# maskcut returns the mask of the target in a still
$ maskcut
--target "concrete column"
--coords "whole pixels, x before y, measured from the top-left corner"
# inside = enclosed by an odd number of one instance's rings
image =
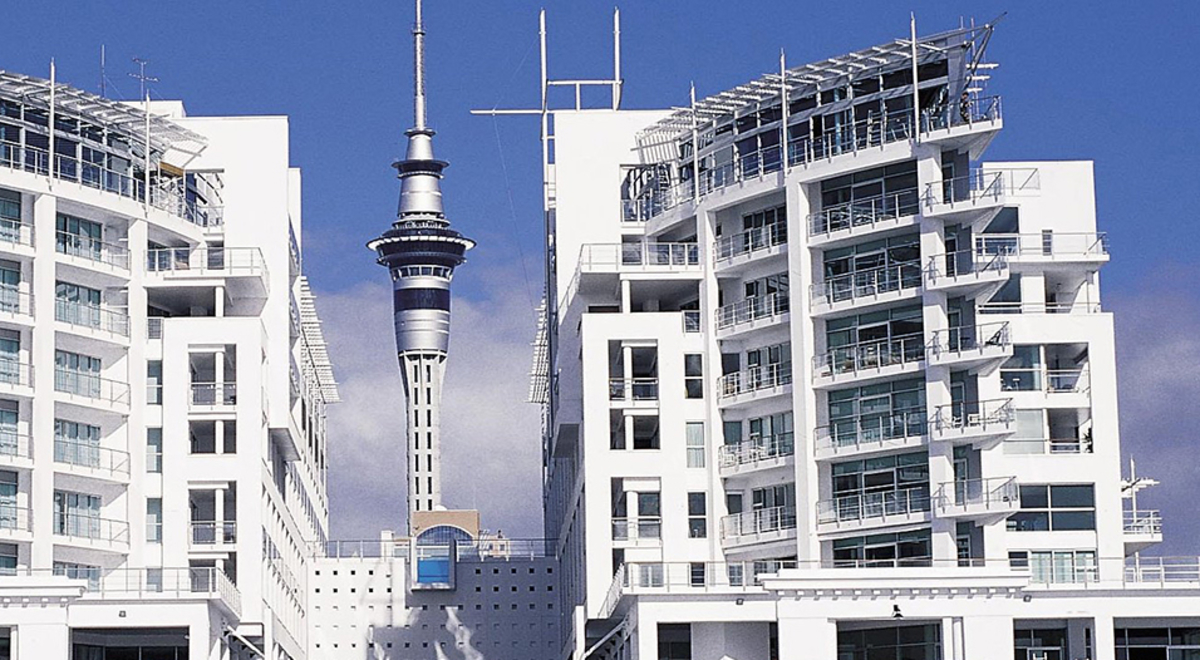
[[[214,497],[214,521],[219,523],[225,520],[224,502],[225,488],[218,488],[213,491]]]
[[[658,660],[657,622],[653,621],[639,620],[632,637],[632,654],[630,660]]]
[[[65,614],[61,623],[20,624],[17,628],[17,633],[15,641],[15,658],[71,658],[70,639],[70,630],[65,620]]]
[[[219,317],[225,316],[225,286],[217,286],[214,290],[214,316]]]
[[[634,423],[634,417],[631,415],[625,415],[624,418],[623,432],[624,436],[624,449],[633,449],[634,433],[633,425]]]
[[[779,651],[779,658],[837,658],[837,629],[836,622],[826,619],[787,619],[781,618],[778,623]]]
[[[962,631],[964,657],[973,660],[1010,660],[1013,656],[1014,640],[1012,616],[976,616],[959,618]]]
[[[35,535],[30,558],[32,569],[50,569],[53,562],[52,534],[54,478],[53,459],[54,417],[55,336],[54,319],[55,315],[56,253],[56,199],[50,196],[35,197],[33,205],[33,237],[37,255],[33,262],[32,292],[36,322],[34,329],[22,333],[21,357],[32,365],[31,381],[35,389],[31,410],[30,429],[33,440],[33,456],[37,469],[32,470],[32,480],[22,486],[29,491],[27,503],[32,509]],[[54,657],[54,654],[34,654],[30,657]]]
[[[621,313],[631,313],[631,280],[621,280]]]
[[[217,420],[214,425],[215,427],[214,433],[215,437],[214,441],[216,454],[224,454],[224,449],[225,427],[227,421],[223,420]]]
[[[1113,617],[1109,614],[1100,614],[1094,617],[1093,628],[1093,652],[1090,660],[1115,660],[1115,637]]]

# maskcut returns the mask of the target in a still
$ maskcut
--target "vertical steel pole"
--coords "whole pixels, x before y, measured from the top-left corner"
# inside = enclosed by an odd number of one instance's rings
[[[47,164],[49,176],[53,179],[55,172],[55,148],[56,102],[56,65],[53,58],[50,64],[50,85],[49,102],[48,145]]]
[[[150,128],[151,124],[150,119],[150,96],[148,90],[144,97],[144,123],[145,143],[144,166],[144,201],[148,209],[151,202],[150,177],[151,143]]]
[[[788,125],[789,113],[789,106],[786,62],[784,49],[780,49],[780,76],[781,112],[781,154],[783,169],[785,176],[790,166],[788,150],[789,150],[789,129]]]
[[[612,109],[618,111],[622,92],[621,63],[620,22],[620,13],[619,8],[615,8],[613,18],[614,63],[614,69],[612,93]]]
[[[912,60],[911,65],[913,92],[914,141],[919,142],[921,129],[920,124],[920,104],[917,57],[918,57],[917,36],[915,17],[915,13],[910,13],[910,22],[911,56]]]
[[[693,191],[693,203],[698,203],[700,195],[700,181],[699,176],[700,172],[698,150],[699,146],[698,141],[698,117],[696,111],[696,96],[694,82],[692,82],[690,89],[690,98],[692,125]]]

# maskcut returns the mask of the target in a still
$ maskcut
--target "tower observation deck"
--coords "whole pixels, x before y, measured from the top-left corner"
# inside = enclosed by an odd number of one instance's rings
[[[444,212],[440,182],[448,163],[433,156],[433,131],[426,124],[424,65],[424,32],[420,0],[416,1],[414,31],[414,126],[405,132],[408,139],[406,156],[393,164],[402,183],[396,222],[380,236],[367,244],[377,255],[377,262],[389,269],[393,284],[394,327],[401,377],[405,389],[407,429],[405,437],[409,520],[411,526],[413,511],[429,511],[441,506],[440,443],[440,404],[450,333],[450,287],[454,269],[465,261],[465,252],[476,243],[451,228]]]

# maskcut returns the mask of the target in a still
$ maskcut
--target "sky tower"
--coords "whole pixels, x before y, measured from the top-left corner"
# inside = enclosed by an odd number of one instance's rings
[[[400,371],[405,390],[407,434],[405,438],[409,520],[411,529],[414,512],[431,511],[441,506],[440,443],[440,405],[450,332],[450,285],[454,269],[465,261],[464,253],[475,243],[450,227],[444,213],[440,183],[447,162],[434,158],[432,139],[435,132],[427,126],[424,69],[424,32],[420,0],[416,0],[416,20],[413,28],[414,54],[414,125],[404,133],[408,137],[407,155],[393,164],[402,183],[397,216],[393,226],[367,245],[378,254],[377,262],[389,269],[393,283],[394,326]]]

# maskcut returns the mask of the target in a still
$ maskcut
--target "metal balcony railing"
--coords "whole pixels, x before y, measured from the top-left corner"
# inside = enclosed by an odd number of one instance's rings
[[[980,314],[1099,314],[1102,310],[1100,302],[1091,302],[1075,301],[1073,302],[1057,302],[1035,303],[1013,302],[990,302],[978,305],[977,310]]]
[[[0,426],[0,459],[6,458],[13,459],[18,458],[27,459],[32,457],[32,438],[29,434],[17,432],[16,428]]]
[[[787,505],[752,510],[723,517],[721,521],[722,538],[729,540],[736,540],[742,537],[746,537],[797,529],[797,523],[795,506]]]
[[[936,331],[931,334],[928,346],[931,355],[958,354],[990,348],[1004,348],[1011,345],[1011,336],[1008,322],[998,322],[969,326],[962,326]]]
[[[603,244],[586,244],[581,247],[580,267],[584,269],[614,267],[621,269],[641,270],[648,268],[675,268],[701,265],[699,245],[695,243],[669,243],[639,242],[637,243]]]
[[[748,439],[738,443],[723,445],[720,449],[719,462],[720,468],[731,468],[794,455],[795,451],[793,432],[784,432],[771,435]]]
[[[1070,369],[1047,369],[1043,367],[1017,368],[1001,368],[1000,374],[1001,390],[1007,392],[1030,391],[1040,391],[1050,394],[1073,393],[1087,393],[1090,389],[1090,370],[1085,367]]]
[[[127,522],[80,514],[55,512],[53,533],[58,536],[70,537],[112,543],[129,544],[129,526]]]
[[[723,330],[762,319],[781,316],[789,311],[790,304],[788,295],[784,293],[773,293],[767,295],[748,298],[738,302],[720,307],[717,312],[717,330]]]
[[[16,314],[29,316],[33,314],[33,295],[17,289],[18,287],[11,285],[0,285],[0,313]]]
[[[1040,190],[1040,173],[1036,168],[984,169],[974,168],[967,176],[956,177],[927,184],[924,195],[926,206],[945,205],[953,207],[963,206],[968,207],[980,204],[994,205],[1000,203],[1006,195],[1034,194]]]
[[[649,540],[661,540],[662,520],[658,517],[640,517],[635,519],[621,518],[613,518],[612,523],[612,535],[614,541]]]
[[[237,384],[229,382],[222,383],[210,382],[193,382],[191,385],[189,403],[195,406],[232,406],[237,404]]]
[[[130,389],[128,384],[101,377],[95,373],[57,367],[55,367],[55,391],[71,395],[119,405],[130,405]]]
[[[934,429],[939,432],[952,431],[972,431],[977,430],[983,432],[1009,430],[1015,418],[1015,413],[1011,399],[994,399],[981,401],[959,402],[936,407],[932,420]]]
[[[827,206],[808,216],[809,236],[820,237],[839,232],[863,228],[870,228],[882,222],[897,220],[902,217],[913,216],[919,212],[920,204],[919,192],[916,187],[895,192],[857,199],[847,202]]]
[[[28,387],[32,385],[33,366],[27,363],[11,357],[0,357],[0,384],[12,385],[16,385]]]
[[[968,126],[978,123],[992,122],[1001,118],[1001,97],[997,95],[980,97],[972,97],[949,103],[943,103],[936,107],[923,109],[921,115],[922,120],[921,125],[923,133],[960,126]]]
[[[61,254],[107,265],[124,270],[128,270],[130,265],[129,252],[124,246],[109,243],[93,238],[61,231],[56,231],[56,251]]]
[[[1105,257],[1109,254],[1107,236],[1103,233],[1086,232],[1080,233],[1047,231],[1039,234],[982,234],[975,237],[975,253],[981,257],[1003,255],[1012,258],[1038,257],[1043,258],[1070,257],[1097,258]]]
[[[721,377],[718,382],[718,392],[720,398],[728,398],[763,390],[768,390],[792,384],[792,371],[790,362],[753,367],[743,371],[730,373]]]
[[[930,511],[931,500],[928,488],[924,487],[838,495],[831,500],[818,501],[817,508],[818,524],[838,524],[850,522],[859,522],[909,516]]]
[[[10,502],[0,503],[0,532],[8,531],[11,532],[31,532],[33,519],[32,510],[28,507],[21,507],[11,503]]]
[[[147,250],[146,272],[178,276],[212,277],[227,274],[266,274],[267,266],[260,249],[255,247],[202,247],[195,248],[179,247]]]
[[[1014,454],[1029,455],[1059,455],[1088,454],[1093,453],[1093,441],[1089,438],[1010,438],[1005,440],[1006,450]]]
[[[659,396],[658,379],[653,377],[629,378],[612,378],[609,382],[609,397],[611,401],[657,401]]]
[[[198,546],[204,546],[237,543],[237,521],[191,521],[189,525],[190,533],[190,544]]]
[[[130,474],[130,457],[128,452],[63,438],[54,438],[54,458],[55,462],[126,476]]]
[[[774,222],[767,225],[729,236],[718,238],[715,247],[715,261],[719,263],[730,260],[736,257],[746,255],[776,247],[787,243],[786,224],[782,222]]]
[[[887,367],[916,363],[925,359],[926,349],[923,335],[918,334],[910,334],[883,340],[863,342],[834,348],[825,353],[813,356],[814,377],[829,377],[877,370]]]
[[[127,337],[129,336],[129,317],[126,313],[101,306],[60,299],[55,300],[55,317],[57,321],[63,322],[71,325],[99,330]]]
[[[1012,511],[1020,507],[1019,488],[1015,477],[1010,476],[992,477],[956,480],[939,484],[935,497],[939,515],[976,512],[980,513]]]
[[[816,428],[814,434],[815,446],[818,451],[827,451],[836,454],[848,453],[875,448],[888,441],[923,437],[929,432],[925,408],[878,414],[869,414],[833,420],[827,425]]]
[[[943,279],[956,279],[971,275],[980,276],[992,273],[1000,274],[1008,268],[1008,255],[1003,253],[987,254],[979,254],[973,251],[965,250],[930,257],[925,270],[930,286],[940,284]]]
[[[788,165],[801,165],[890,143],[909,140],[913,137],[913,113],[909,108],[882,114],[873,114],[866,119],[827,128],[818,136],[806,135],[788,141]]]
[[[33,242],[33,231],[31,225],[26,224],[6,218],[0,218],[0,243],[6,243],[14,245],[32,246]]]
[[[1162,535],[1162,519],[1159,510],[1124,510],[1123,515],[1123,532],[1127,535]]]
[[[812,284],[810,290],[813,305],[831,305],[842,302],[876,297],[882,294],[911,289],[918,289],[922,284],[921,265],[917,260],[830,277],[821,282]]]

